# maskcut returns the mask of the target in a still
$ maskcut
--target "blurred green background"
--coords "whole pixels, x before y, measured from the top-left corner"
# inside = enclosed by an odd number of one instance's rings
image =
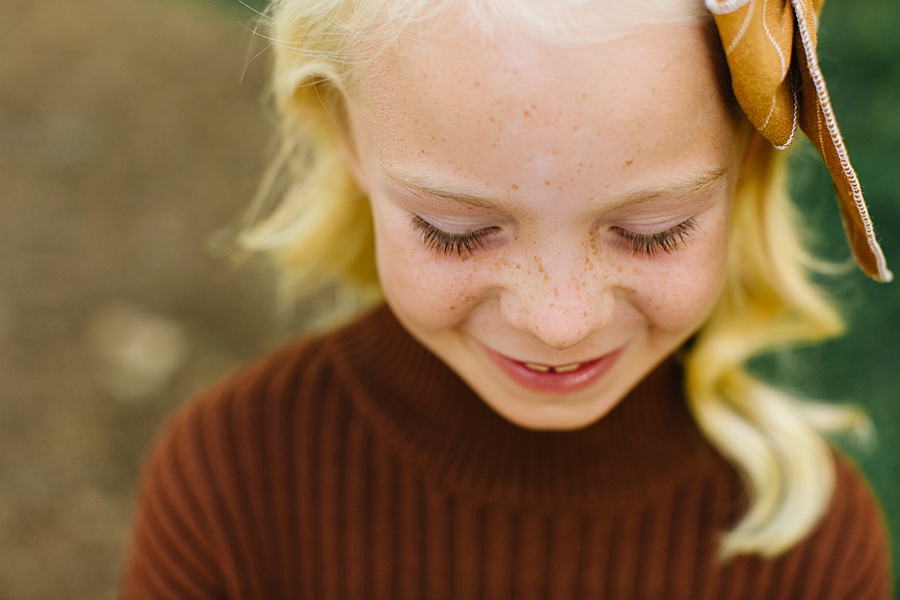
[[[900,61],[900,6],[895,0],[827,1],[820,26],[820,60],[827,79],[834,106],[852,160],[860,178],[881,245],[896,274],[900,268]],[[900,283],[881,284],[870,281],[854,268],[848,275],[830,283],[829,287],[841,302],[849,325],[849,333],[841,339],[769,361],[768,370],[793,388],[810,396],[857,403],[865,408],[876,426],[877,445],[866,453],[850,443],[841,444],[859,463],[883,504],[892,534],[895,578],[900,569],[900,419]],[[793,193],[816,233],[814,246],[820,255],[836,261],[850,260],[827,171],[807,141],[795,155]]]
[[[34,600],[115,598],[137,480],[146,452],[167,416],[230,369],[284,340],[294,324],[278,316],[273,275],[262,262],[251,261],[237,270],[210,253],[205,243],[209,233],[232,222],[251,198],[271,149],[271,126],[261,102],[267,64],[264,41],[252,35],[256,0],[101,0],[3,0],[0,72],[0,599]],[[845,309],[850,334],[825,345],[773,355],[757,362],[757,368],[784,385],[806,396],[860,403],[870,414],[877,428],[878,444],[869,452],[844,444],[866,473],[884,506],[897,550],[900,544],[900,284],[875,284],[853,270],[827,284]],[[820,55],[837,114],[890,265],[900,274],[900,38],[900,7],[895,0],[828,0],[821,25]],[[807,143],[795,151],[794,191],[815,233],[814,246],[821,255],[840,262],[849,257],[827,171]]]

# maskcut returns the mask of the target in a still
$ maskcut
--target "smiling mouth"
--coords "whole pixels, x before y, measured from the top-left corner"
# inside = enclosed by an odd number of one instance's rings
[[[602,378],[612,367],[624,350],[624,346],[607,354],[591,360],[561,365],[550,365],[516,360],[486,348],[487,354],[506,376],[521,386],[534,391],[549,393],[572,393],[590,386]]]

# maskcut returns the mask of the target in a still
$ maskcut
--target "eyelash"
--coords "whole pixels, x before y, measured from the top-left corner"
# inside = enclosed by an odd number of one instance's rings
[[[441,255],[448,256],[454,253],[458,256],[469,255],[484,248],[487,238],[498,229],[494,227],[459,234],[445,232],[415,214],[412,218],[413,228],[419,233],[425,246]],[[680,247],[696,228],[696,220],[692,218],[664,231],[651,234],[643,234],[617,227],[613,228],[634,256],[654,257],[661,252],[670,254]]]
[[[643,234],[617,227],[614,228],[625,244],[631,250],[633,254],[652,258],[662,252],[670,254],[680,247],[696,228],[697,224],[695,219],[691,218],[666,230],[651,234]]]
[[[486,239],[498,228],[493,227],[459,234],[446,232],[434,226],[415,214],[412,219],[413,228],[421,235],[422,241],[428,248],[444,256],[448,256],[454,253],[458,256],[469,255],[484,248]]]

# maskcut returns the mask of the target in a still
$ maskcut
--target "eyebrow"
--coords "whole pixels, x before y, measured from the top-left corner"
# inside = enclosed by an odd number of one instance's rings
[[[395,187],[417,196],[429,196],[457,202],[475,207],[493,210],[503,210],[504,205],[502,201],[494,200],[462,192],[431,186],[413,178],[395,172],[381,164],[380,169],[386,180]]]
[[[727,167],[704,172],[693,178],[635,192],[616,198],[609,211],[624,205],[637,204],[655,201],[663,197],[678,197],[700,192],[710,188],[724,179],[728,171]],[[432,186],[418,180],[393,171],[382,164],[380,169],[386,180],[395,187],[417,196],[426,196],[444,199],[475,207],[498,211],[505,211],[505,205],[502,201],[458,191]]]

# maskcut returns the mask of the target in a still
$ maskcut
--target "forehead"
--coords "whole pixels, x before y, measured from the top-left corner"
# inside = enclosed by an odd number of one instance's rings
[[[546,42],[513,30],[495,31],[491,37],[461,23],[423,26],[398,39],[392,47],[358,76],[354,101],[361,107],[378,160],[393,168],[436,168],[453,171],[452,177],[485,181],[486,173],[537,178],[562,175],[561,170],[592,169],[608,174],[611,167],[618,169],[613,180],[645,177],[647,164],[660,173],[676,174],[687,165],[705,161],[707,170],[716,168],[733,142],[733,121],[723,96],[706,23],[693,23],[635,26],[628,34],[599,42],[569,45]]]

